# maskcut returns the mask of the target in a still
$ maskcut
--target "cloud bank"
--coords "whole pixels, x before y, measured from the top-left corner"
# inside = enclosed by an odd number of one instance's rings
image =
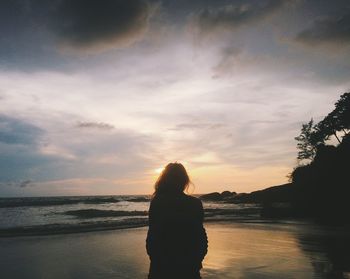
[[[314,21],[312,26],[298,33],[296,37],[297,41],[306,45],[315,46],[326,44],[335,45],[339,46],[342,45],[350,45],[350,12],[341,16],[329,16],[322,19],[318,19]]]
[[[230,4],[215,8],[211,7],[200,10],[194,17],[194,23],[201,34],[205,34],[220,31],[220,30],[227,31],[234,30],[238,28],[264,19],[273,14],[288,2],[283,0],[269,0],[267,1],[260,1],[256,3],[252,3]]]
[[[146,156],[153,151],[153,145],[156,141],[148,136],[129,130],[116,130],[112,125],[101,122],[78,122],[81,124],[77,126],[57,120],[53,127],[39,127],[24,119],[1,115],[0,120],[0,192],[15,192],[29,187],[34,190],[40,186],[51,185],[52,181],[78,180],[91,181],[102,178],[106,181],[114,181],[125,180],[133,174],[153,163]],[[48,117],[49,122],[55,120]],[[58,182],[56,190],[60,187]]]
[[[15,145],[21,144],[22,145],[36,145],[39,137],[43,134],[43,130],[30,123],[25,122],[15,118],[9,117],[4,115],[0,115],[0,143]]]

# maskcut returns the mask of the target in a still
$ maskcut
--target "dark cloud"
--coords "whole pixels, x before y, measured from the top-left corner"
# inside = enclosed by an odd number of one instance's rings
[[[78,128],[82,128],[95,129],[109,130],[114,129],[114,126],[110,124],[101,122],[79,122],[77,125]]]
[[[75,48],[90,49],[103,48],[119,46],[127,46],[139,40],[146,31],[152,11],[152,6],[147,2],[143,0],[130,0],[126,1],[122,0],[73,0],[61,0],[56,7],[49,27],[59,38],[65,44]]]
[[[30,64],[46,64],[52,61],[52,52],[48,47],[48,39],[45,31],[45,18],[47,18],[48,4],[43,0],[1,0],[0,4],[0,65],[2,68],[19,64],[23,67]]]
[[[87,52],[100,51],[117,47],[127,47],[142,39],[148,27],[149,19],[155,10],[156,4],[151,4],[146,0],[54,0],[50,1],[42,0],[1,0],[0,5],[0,68],[6,68],[37,69],[46,68],[53,68],[72,67],[77,60],[72,60],[72,55],[64,55],[64,52],[57,50],[62,46],[71,49],[83,50]]]
[[[19,183],[19,187],[23,188],[33,185],[33,182],[30,180],[24,180],[26,181],[22,181]]]
[[[232,4],[226,5],[216,8],[206,8],[197,13],[194,19],[195,24],[199,29],[201,33],[212,32],[218,30],[231,30],[256,21],[263,19],[272,14],[286,3],[290,1],[280,0],[270,0],[266,1],[261,1],[254,3],[250,3]]]
[[[4,182],[0,182],[0,187],[3,186],[10,187],[14,187],[25,188],[29,186],[33,186],[34,185],[32,180],[23,180],[21,181],[12,181]]]
[[[48,156],[42,156],[38,151],[43,142],[45,131],[25,120],[24,120],[3,115],[0,115],[0,182],[6,183],[10,186],[14,186],[23,188],[29,186],[28,177],[32,177],[40,166],[47,166],[50,159]]]
[[[321,19],[316,20],[310,28],[306,29],[301,32],[296,36],[296,40],[307,45],[316,46],[322,44],[328,44],[341,45],[350,44],[350,12],[341,16],[335,17],[329,17]]]
[[[18,144],[31,145],[36,144],[38,140],[43,133],[43,130],[31,124],[26,122],[19,119],[8,117],[0,114],[0,143],[11,144]]]

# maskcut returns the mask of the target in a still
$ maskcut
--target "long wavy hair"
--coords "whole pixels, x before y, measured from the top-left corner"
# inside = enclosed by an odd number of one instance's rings
[[[164,168],[156,182],[154,187],[155,191],[154,190],[153,197],[154,197],[160,194],[163,195],[173,195],[180,194],[187,190],[191,182],[186,170],[184,166],[180,163],[174,162],[176,163],[170,163]]]

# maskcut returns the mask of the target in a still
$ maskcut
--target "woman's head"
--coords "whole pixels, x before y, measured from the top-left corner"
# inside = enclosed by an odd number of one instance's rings
[[[169,163],[164,169],[160,175],[155,185],[155,189],[154,196],[160,194],[178,194],[184,192],[188,188],[190,183],[190,179],[183,165],[179,163],[175,162],[176,163]]]

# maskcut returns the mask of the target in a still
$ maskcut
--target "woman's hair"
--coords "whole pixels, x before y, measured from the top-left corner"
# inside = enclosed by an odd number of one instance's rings
[[[183,192],[188,189],[189,185],[191,182],[186,170],[182,164],[176,162],[174,163],[169,163],[164,169],[161,173],[154,186],[155,190],[153,197],[159,194],[170,195],[175,194],[179,194]]]

